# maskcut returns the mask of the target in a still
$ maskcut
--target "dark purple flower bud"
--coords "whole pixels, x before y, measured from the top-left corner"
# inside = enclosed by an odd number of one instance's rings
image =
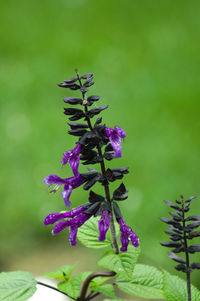
[[[114,129],[106,127],[105,127],[104,131],[105,135],[110,141],[111,144],[114,151],[114,156],[117,158],[122,157],[121,146],[121,137],[123,140],[126,136],[126,134],[123,129],[117,126],[115,126]]]
[[[98,239],[100,240],[98,241],[105,241],[106,237],[106,234],[109,228],[110,224],[110,212],[109,214],[108,210],[104,210],[98,223],[99,228],[99,232],[100,234]]]
[[[119,225],[120,223],[121,239],[122,247],[119,249],[123,252],[126,252],[130,240],[131,242],[134,247],[138,247],[139,245],[138,237],[137,236],[135,232],[133,232],[131,228],[126,225],[124,220],[122,219],[124,218],[119,218],[118,221]]]
[[[80,159],[79,155],[81,151],[81,146],[78,142],[77,144],[74,148],[74,149],[68,151],[63,153],[63,157],[61,163],[64,165],[68,163],[68,161],[70,165],[75,176],[77,176],[79,175],[78,168]]]
[[[80,186],[83,182],[83,178],[79,175],[72,177],[64,179],[61,178],[55,175],[48,175],[43,181],[43,183],[48,184],[49,184],[49,186],[55,185],[53,189],[49,192],[56,192],[60,186],[64,184],[63,193],[62,191],[62,196],[64,200],[66,206],[68,207],[72,204],[71,203],[69,200],[72,190]]]

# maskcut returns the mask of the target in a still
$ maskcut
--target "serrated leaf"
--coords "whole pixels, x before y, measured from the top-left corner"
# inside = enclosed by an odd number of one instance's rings
[[[21,271],[16,271],[12,272],[8,272],[6,273],[4,272],[0,273],[0,300],[7,301],[23,301],[27,300],[35,293],[36,289],[36,281],[30,273]]]
[[[130,279],[132,278],[132,274],[139,255],[140,253],[140,247],[135,248],[131,245],[130,244],[126,253],[121,252],[117,255],[112,251],[109,252],[97,263],[101,266],[117,273],[118,274],[123,275],[125,278]]]
[[[98,240],[99,234],[98,223],[98,219],[93,217],[91,217],[83,226],[79,228],[78,234],[77,237],[81,243],[87,247],[92,248],[96,248],[94,249],[109,247],[111,246],[111,239],[110,232],[107,232],[105,241],[100,241]],[[117,224],[116,228],[116,232],[119,232],[119,227]]]
[[[114,288],[112,284],[104,284],[96,286],[91,286],[91,290],[94,291],[98,292],[108,297],[114,298],[115,297],[115,293]]]
[[[52,272],[48,272],[44,274],[43,275],[48,277],[62,280],[66,280],[69,279],[77,264],[76,262],[73,266],[67,265],[62,266],[59,268]]]
[[[149,299],[164,299],[163,288],[163,277],[162,272],[153,267],[148,266],[144,265],[138,264],[135,267],[131,280],[126,280],[123,276],[119,275],[116,282],[119,289],[128,294],[139,297]]]
[[[164,294],[167,301],[185,301],[188,299],[187,296],[187,285],[185,281],[176,276],[174,276],[165,271],[163,273],[163,284]],[[200,292],[197,288],[192,285],[191,288],[192,301],[199,301],[200,299]]]
[[[92,273],[90,272],[83,272],[74,276],[68,281],[63,281],[58,284],[58,289],[63,292],[70,296],[72,298],[76,299],[78,298],[80,294],[80,290],[82,282]]]

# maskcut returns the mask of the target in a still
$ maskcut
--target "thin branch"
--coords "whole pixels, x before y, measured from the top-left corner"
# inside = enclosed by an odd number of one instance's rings
[[[65,293],[56,288],[45,283],[43,283],[39,281],[37,281],[37,284],[41,285],[54,290],[70,298],[74,300],[77,300],[71,297]]]
[[[94,298],[99,295],[101,294],[98,292],[97,292],[92,295],[87,297],[86,301],[88,301]]]

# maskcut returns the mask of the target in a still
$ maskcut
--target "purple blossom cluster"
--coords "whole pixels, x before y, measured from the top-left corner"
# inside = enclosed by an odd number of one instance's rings
[[[113,128],[106,127],[102,122],[102,118],[98,118],[92,127],[91,118],[98,114],[103,110],[107,108],[107,106],[98,107],[90,110],[88,108],[101,97],[95,96],[86,97],[87,88],[93,84],[93,74],[86,74],[80,77],[77,71],[77,77],[65,81],[58,86],[75,90],[80,90],[82,94],[82,98],[72,97],[65,97],[63,102],[73,105],[81,105],[84,109],[65,108],[64,114],[72,116],[69,118],[72,122],[84,117],[88,124],[78,123],[69,123],[71,129],[68,134],[80,137],[74,148],[64,152],[61,163],[65,166],[68,162],[73,172],[73,176],[68,178],[61,178],[57,175],[51,174],[46,177],[43,182],[51,187],[50,192],[55,192],[63,185],[62,197],[67,208],[72,204],[69,199],[73,190],[84,184],[83,189],[88,190],[97,182],[101,183],[104,187],[105,191],[105,197],[97,194],[90,190],[89,201],[85,204],[68,211],[52,213],[47,216],[44,221],[44,225],[55,224],[52,233],[54,236],[69,227],[69,241],[73,247],[77,244],[76,239],[78,228],[82,226],[91,216],[101,216],[98,222],[99,232],[99,240],[103,242],[106,238],[106,234],[110,227],[113,220],[113,211],[120,226],[121,236],[121,252],[126,252],[130,240],[134,247],[139,246],[137,235],[126,225],[116,201],[121,201],[127,199],[127,191],[123,183],[113,192],[113,197],[111,198],[109,190],[109,183],[123,178],[124,174],[128,173],[128,169],[123,167],[119,168],[105,169],[104,159],[109,160],[122,157],[122,149],[121,140],[127,136],[124,130],[117,126]],[[89,172],[84,174],[79,173],[79,165],[81,159],[84,165],[91,164],[100,164],[101,172],[88,168]],[[102,152],[104,146],[104,154]],[[81,83],[85,80],[84,84]]]

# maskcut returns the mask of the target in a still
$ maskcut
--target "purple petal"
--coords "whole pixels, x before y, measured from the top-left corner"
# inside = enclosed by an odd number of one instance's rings
[[[60,185],[65,184],[66,181],[64,181],[66,180],[59,177],[56,175],[50,175],[46,177],[43,181],[43,183],[51,185],[56,184]]]
[[[138,237],[137,236],[135,232],[133,232],[131,228],[126,225],[124,220],[122,219],[124,218],[121,218],[117,220],[120,225],[121,236],[121,240],[122,246],[120,250],[123,252],[126,252],[127,250],[128,244],[131,239],[131,242],[134,247],[138,247],[139,245]]]
[[[74,223],[79,227],[83,225],[91,216],[87,214],[83,213],[80,214],[75,218],[73,220]]]
[[[63,157],[61,162],[63,165],[67,164],[69,158],[72,152],[70,151],[65,152],[63,153]]]
[[[72,210],[65,213],[65,217],[70,218],[74,217],[78,215],[84,211],[86,210],[86,208],[82,206],[78,206],[80,207],[77,207],[73,209]]]
[[[79,174],[78,169],[79,162],[80,160],[79,155],[81,151],[81,146],[78,142],[77,144],[74,148],[74,149],[68,151],[63,153],[62,164],[67,164],[69,162],[70,165],[75,176]]]
[[[75,176],[71,178],[68,179],[70,179],[69,183],[72,185],[73,189],[79,187],[82,183],[83,185],[83,177],[82,179],[81,175],[76,175],[78,176]]]
[[[71,246],[73,246],[77,245],[76,239],[78,228],[78,226],[77,225],[73,225],[71,226],[70,227],[70,232],[69,239]]]
[[[137,237],[136,233],[132,231],[130,237],[132,244],[134,247],[138,247],[139,245],[138,237]]]
[[[113,131],[113,129],[111,128],[105,127],[104,131],[105,135],[109,138]]]
[[[123,232],[121,234],[121,239],[122,247],[119,249],[123,252],[126,252],[127,250],[127,246],[128,248],[129,241],[127,233]]]
[[[74,155],[76,154],[72,155],[69,159],[69,163],[72,169],[72,171],[76,177],[77,176],[79,175],[78,168],[80,160],[80,159],[79,155]]]
[[[126,135],[125,131],[121,128],[117,126],[115,126],[114,130],[123,140],[126,136]]]
[[[71,196],[72,189],[72,185],[66,184],[65,184],[63,189],[62,196],[64,200],[65,205],[68,207],[72,204],[71,203],[69,200],[70,194]]]
[[[79,155],[81,151],[81,147],[82,149],[81,144],[77,143],[77,144],[73,150],[73,154],[74,153],[77,155]]]
[[[44,225],[46,225],[53,224],[59,220],[64,219],[62,218],[66,218],[66,214],[67,212],[63,213],[52,213],[47,216],[44,221]]]
[[[70,225],[70,224],[68,220],[66,221],[62,221],[56,224],[52,232],[53,235],[55,235],[61,232]]]
[[[109,228],[110,224],[110,215],[108,211],[106,210],[104,210],[100,219],[98,223],[99,231],[100,234],[98,239],[100,240],[98,241],[105,241],[106,237],[106,234]]]
[[[109,139],[114,151],[114,155],[117,159],[118,158],[122,157],[121,146],[121,140],[119,136],[115,133],[113,133],[110,137]]]

